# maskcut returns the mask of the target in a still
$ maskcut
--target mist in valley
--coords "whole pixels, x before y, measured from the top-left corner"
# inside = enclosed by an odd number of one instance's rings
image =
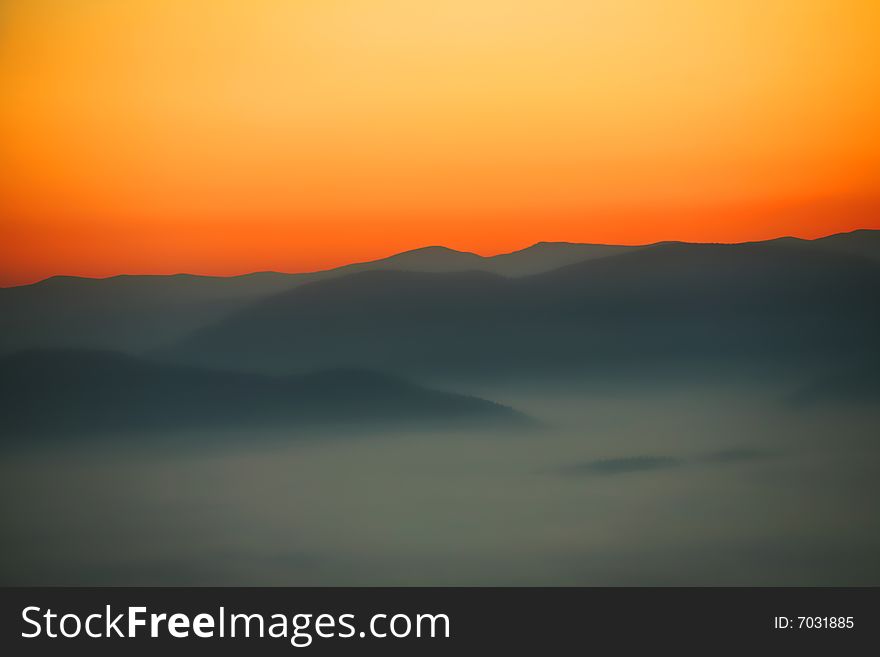
[[[793,404],[790,384],[714,384],[527,387],[504,385],[479,391],[540,421],[527,431],[427,429],[292,436],[281,428],[226,432],[165,434],[159,441],[144,436],[7,450],[2,462],[3,541],[0,578],[4,584],[99,585],[857,585],[880,584],[880,483],[880,449],[875,438],[880,409],[869,404]]]

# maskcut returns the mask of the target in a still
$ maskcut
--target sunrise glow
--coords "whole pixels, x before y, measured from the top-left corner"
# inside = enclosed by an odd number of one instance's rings
[[[0,10],[0,285],[16,285],[58,274],[174,273],[236,274],[257,270],[308,271],[436,243],[489,255],[543,240],[642,243],[660,240],[741,241],[789,234],[806,237],[880,225],[880,5],[873,0],[743,0],[723,3],[700,0],[449,0],[442,2],[373,0],[9,0]]]

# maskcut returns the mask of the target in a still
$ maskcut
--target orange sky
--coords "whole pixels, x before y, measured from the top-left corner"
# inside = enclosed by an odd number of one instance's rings
[[[880,7],[875,0],[447,0],[4,0],[0,6],[0,286],[31,282],[54,274],[195,273],[231,274],[264,269],[303,271],[372,258],[429,243],[490,254],[546,240],[640,243],[666,239],[737,241],[791,234],[807,237],[880,224]]]

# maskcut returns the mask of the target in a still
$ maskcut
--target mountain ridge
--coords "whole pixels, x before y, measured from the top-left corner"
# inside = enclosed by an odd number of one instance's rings
[[[338,427],[357,432],[359,428],[403,427],[415,422],[423,428],[434,426],[526,426],[529,420],[513,409],[481,398],[427,388],[388,373],[356,368],[326,369],[293,376],[273,376],[158,362],[112,351],[33,349],[0,358],[0,388],[3,410],[0,421],[4,436],[116,435],[128,432],[150,433],[181,430],[210,430],[275,428],[297,432]]]
[[[581,263],[610,262],[620,257],[667,248],[697,248],[709,253],[712,247],[752,247],[774,244],[807,251],[817,249],[854,258],[867,258],[880,263],[880,231],[866,229],[813,240],[785,239],[732,245],[667,242],[637,247],[556,242],[541,242],[521,250],[488,258],[440,246],[430,246],[365,263],[357,263],[321,272],[294,274],[258,272],[235,277],[207,277],[189,274],[161,275],[122,275],[106,279],[55,277],[34,285],[0,289],[0,355],[31,347],[102,348],[135,353],[149,353],[188,338],[192,334],[274,296],[307,285],[369,271],[404,271],[442,274],[481,271],[515,280],[544,275]]]
[[[220,362],[236,368],[270,371],[347,364],[369,367],[382,363],[399,373],[474,372],[526,375],[538,368],[587,369],[626,362],[643,366],[686,359],[710,364],[713,358],[810,359],[874,349],[874,332],[880,328],[876,290],[880,285],[880,263],[870,258],[784,244],[713,245],[668,243],[633,252],[577,263],[538,275],[510,278],[486,272],[433,273],[373,271],[310,284],[269,297],[215,324],[201,328],[162,354],[165,358],[203,363]]]
[[[602,248],[632,250],[672,243],[684,244],[729,245],[754,244],[786,240],[793,240],[803,243],[814,243],[826,240],[835,240],[850,236],[865,236],[878,242],[877,248],[880,249],[880,229],[860,228],[815,238],[804,238],[788,235],[762,240],[753,240],[738,242],[697,242],[678,240],[664,240],[643,244],[629,245],[583,242],[541,240],[522,248],[489,256],[482,256],[476,253],[436,244],[413,248],[371,260],[352,262],[324,269],[284,272],[276,270],[258,270],[241,274],[225,275],[198,274],[190,272],[178,272],[170,274],[138,274],[124,273],[103,277],[94,277],[65,274],[54,275],[31,283],[0,287],[0,290],[6,290],[37,286],[53,281],[67,280],[86,281],[108,281],[124,278],[191,278],[217,280],[224,280],[260,276],[274,276],[293,277],[327,273],[352,267],[380,264],[404,256],[436,250],[459,255],[474,256],[477,261],[491,261],[496,259],[525,253],[540,247],[551,247],[556,246]]]

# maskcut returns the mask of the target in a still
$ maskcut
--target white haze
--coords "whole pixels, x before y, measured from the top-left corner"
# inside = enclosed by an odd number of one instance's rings
[[[521,391],[493,391],[495,397],[549,424],[535,434],[435,433],[288,440],[285,435],[242,435],[233,443],[209,448],[210,436],[179,435],[176,446],[149,447],[149,437],[87,447],[18,450],[5,454],[0,475],[3,509],[2,584],[68,585],[880,585],[880,453],[876,433],[880,411],[867,407],[796,408],[786,404],[783,390],[693,386],[668,390],[555,392],[541,397]]]

